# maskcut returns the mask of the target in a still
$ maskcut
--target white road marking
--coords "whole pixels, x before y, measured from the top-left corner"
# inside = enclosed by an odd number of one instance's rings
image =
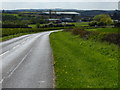
[[[40,83],[44,83],[46,81],[40,81]]]
[[[9,50],[1,54],[0,55],[1,56],[9,52]]]
[[[20,46],[20,44],[24,44],[25,42],[24,40],[24,42],[17,45],[11,49],[1,54],[0,55],[1,56],[9,52],[11,52],[9,51],[15,49]]]
[[[24,39],[23,38],[23,42],[15,46],[11,49],[1,54],[0,55],[1,56],[9,52],[9,51],[14,49],[18,47],[22,44],[23,44],[32,37],[28,37]]]
[[[4,79],[3,78],[0,82],[1,85],[2,83]]]
[[[0,80],[0,84],[2,84],[3,80],[4,82],[5,77],[4,77]]]
[[[30,50],[24,57],[20,62],[14,69],[15,70],[11,70],[13,71],[8,75],[9,78],[20,65],[22,63],[32,50],[32,47]]]
[[[2,84],[2,82],[3,82],[5,78],[10,77],[14,72],[20,65],[22,63],[32,50],[32,47],[29,52],[25,55],[18,65],[13,69],[15,70],[11,70],[13,71],[6,77],[4,77],[0,80],[0,84]]]

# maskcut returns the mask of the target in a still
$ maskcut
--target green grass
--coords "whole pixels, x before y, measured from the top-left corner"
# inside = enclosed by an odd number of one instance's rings
[[[119,58],[118,51],[118,47],[117,45],[99,42],[96,42],[92,40],[84,40],[77,36],[72,35],[70,32],[55,32],[57,33],[52,33],[50,36],[51,45],[53,50],[54,60],[54,64],[56,79],[56,88],[114,88],[118,87],[118,56]]]
[[[55,30],[64,29],[70,28],[68,27],[52,27],[50,28],[4,28],[0,29],[0,33],[1,31],[2,33],[0,36],[0,38],[2,34],[2,37],[11,35],[15,35],[21,33],[35,33],[43,31]]]
[[[74,22],[76,23],[71,23],[73,24],[77,27],[84,26],[89,26],[88,23],[89,22]]]
[[[120,33],[120,28],[96,28],[92,29],[88,29],[88,31],[95,31],[104,32],[108,32],[112,33],[110,32]]]
[[[27,26],[34,28],[37,28],[36,25],[37,24],[31,24]],[[46,25],[44,24],[40,24],[40,26]]]
[[[2,13],[2,15],[9,15],[18,16],[18,14],[12,14],[6,13]]]
[[[32,34],[30,33],[18,33],[20,34],[6,36],[7,37],[2,37],[0,38],[0,42],[3,41],[4,41],[17,37],[28,34]]]
[[[45,31],[58,30],[63,28],[64,27],[60,28],[62,27],[59,27],[55,28],[39,28],[41,29],[33,28],[1,28],[0,31],[0,42],[3,41],[11,39],[19,36],[28,34],[41,32]],[[66,26],[65,28],[67,28]]]
[[[36,28],[36,24],[31,24],[27,26],[30,26],[28,27]]]
[[[75,23],[71,23],[69,24],[74,24],[76,28],[77,27],[84,26],[89,26],[88,23],[89,22],[73,22]],[[30,24],[29,27],[36,28],[36,24]],[[46,25],[44,24],[40,24],[40,26]]]

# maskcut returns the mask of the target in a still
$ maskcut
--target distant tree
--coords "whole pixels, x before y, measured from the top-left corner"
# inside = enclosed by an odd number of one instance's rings
[[[38,28],[40,28],[40,23],[37,23],[36,26]]]
[[[97,22],[95,21],[93,21],[88,24],[91,26],[96,26],[97,24]]]
[[[120,27],[120,22],[115,22],[114,25],[116,27]]]
[[[119,10],[115,10],[115,11],[112,17],[114,20],[120,20],[120,11]]]
[[[18,18],[16,16],[12,15],[4,15],[3,13],[2,18],[3,22],[4,21],[8,20],[6,21],[11,20],[18,20]]]
[[[111,25],[113,21],[112,21],[111,17],[107,14],[99,14],[101,15],[97,15],[92,19],[97,22],[99,26],[102,26]]]
[[[2,13],[5,13],[5,10],[2,10]]]

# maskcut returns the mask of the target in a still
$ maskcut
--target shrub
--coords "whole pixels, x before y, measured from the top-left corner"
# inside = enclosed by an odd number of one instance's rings
[[[120,27],[120,22],[118,22],[113,25],[116,27]]]
[[[101,15],[96,15],[93,19],[93,21],[88,24],[91,26],[97,26],[95,25],[99,26],[102,26],[111,25],[113,22],[110,16],[106,14],[99,14]]]
[[[80,35],[81,38],[88,39],[90,37],[91,33],[90,31],[87,31],[83,29],[76,29],[78,28],[74,29],[73,28],[72,33],[76,35]]]
[[[38,22],[36,25],[36,28],[40,28],[40,24]]]
[[[102,40],[105,41],[116,44],[120,46],[120,41],[119,37],[120,39],[120,34],[116,33],[111,33],[113,34],[108,34],[104,36]]]
[[[93,21],[88,24],[91,26],[96,26],[97,24],[97,22],[95,21]]]

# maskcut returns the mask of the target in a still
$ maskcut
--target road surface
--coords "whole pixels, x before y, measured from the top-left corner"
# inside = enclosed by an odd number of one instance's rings
[[[2,59],[2,78],[0,81],[1,84],[2,82],[2,87],[5,88],[53,88],[54,78],[52,60],[52,55],[49,40],[49,34],[54,31],[49,31],[47,32],[43,32],[35,34],[26,35],[16,38],[6,41],[2,43],[0,43],[0,45],[2,48],[2,52],[0,52],[0,56]]]

